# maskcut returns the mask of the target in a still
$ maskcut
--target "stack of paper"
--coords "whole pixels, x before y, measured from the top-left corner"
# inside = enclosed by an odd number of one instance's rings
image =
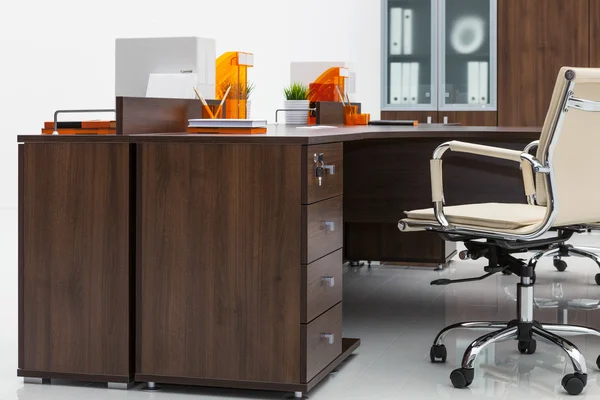
[[[57,130],[58,134],[116,134],[116,121],[91,120],[93,121],[65,121],[57,122]],[[54,130],[54,121],[46,121],[42,130],[42,134],[53,134]]]
[[[397,63],[395,62],[390,64],[390,104],[419,104],[419,63],[415,62]]]
[[[245,134],[266,133],[267,129],[267,120],[231,119],[190,119],[188,122],[188,133],[212,133],[235,134]]]

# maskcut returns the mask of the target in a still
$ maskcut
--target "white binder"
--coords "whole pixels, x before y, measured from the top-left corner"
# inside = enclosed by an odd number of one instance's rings
[[[402,43],[403,21],[403,9],[396,7],[391,9],[390,16],[389,38],[390,50],[390,55],[398,55],[402,54]]]
[[[479,62],[471,61],[468,64],[467,72],[468,76],[467,83],[468,81],[468,104],[478,104],[480,95],[479,87],[480,83],[479,74],[480,71]]]
[[[401,104],[401,100],[402,94],[401,90],[402,86],[402,63],[390,63],[390,92],[390,104]]]
[[[413,61],[410,65],[410,98],[409,102],[412,104],[418,104],[419,100],[418,98],[419,92],[418,94],[419,86],[419,63]]]
[[[413,41],[413,10],[409,9],[404,9],[403,16],[403,54],[408,55],[412,55]]]
[[[401,90],[402,100],[402,104],[408,104],[410,101],[410,96],[411,78],[410,74],[411,70],[411,63],[406,62],[402,64],[402,85]]]
[[[489,81],[488,62],[480,62],[479,65],[479,103],[484,104],[488,104],[488,93]]]

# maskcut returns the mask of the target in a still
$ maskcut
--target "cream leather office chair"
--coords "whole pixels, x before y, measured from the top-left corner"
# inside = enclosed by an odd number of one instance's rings
[[[561,383],[569,394],[580,394],[587,382],[587,371],[584,357],[574,344],[556,334],[592,334],[600,336],[600,332],[582,327],[553,324],[542,324],[534,320],[534,266],[511,255],[533,250],[541,251],[566,242],[578,227],[600,221],[600,179],[597,156],[600,145],[600,69],[578,68],[562,68],[559,73],[547,117],[542,130],[537,157],[525,152],[453,141],[442,144],[435,150],[431,163],[431,181],[433,208],[406,212],[406,218],[398,222],[400,231],[427,230],[437,232],[446,240],[464,242],[470,258],[484,257],[490,261],[484,276],[477,278],[453,280],[439,279],[431,284],[445,284],[478,280],[498,272],[509,271],[521,277],[517,288],[517,318],[509,322],[471,322],[456,324],[442,330],[435,339],[430,354],[432,361],[445,361],[447,353],[442,341],[450,330],[459,328],[476,329],[498,329],[479,338],[470,344],[464,354],[461,367],[451,373],[450,378],[454,386],[460,388],[469,386],[474,378],[474,368],[477,355],[489,344],[513,339],[517,340],[520,353],[531,354],[535,352],[537,338],[558,346],[565,352],[575,371],[566,375]],[[538,197],[543,190],[544,201],[537,204],[509,204],[503,203],[469,204],[445,207],[442,174],[442,156],[447,150],[509,160],[522,164],[525,191],[528,196],[535,194],[535,179],[538,183]]]
[[[580,246],[575,246],[565,243],[560,243],[549,248],[534,255],[530,261],[534,268],[542,257],[553,256],[553,264],[556,269],[561,272],[565,271],[568,265],[564,258],[573,256],[578,257],[588,258],[592,260],[600,267],[600,256],[596,253],[600,253],[600,248],[596,248]],[[547,198],[545,194],[545,186],[544,181],[538,179],[535,186],[526,187],[527,197],[528,204],[544,206],[547,204]],[[600,229],[600,221],[595,223],[573,228],[578,230],[579,233]],[[523,151],[529,153],[535,150],[539,152],[539,146],[540,140],[530,143]],[[524,174],[532,175],[531,164],[522,165],[529,170]],[[600,273],[596,273],[595,278],[596,285],[600,285]],[[562,84],[558,80],[557,85]]]

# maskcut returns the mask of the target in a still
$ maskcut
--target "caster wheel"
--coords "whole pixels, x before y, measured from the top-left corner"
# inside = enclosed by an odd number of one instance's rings
[[[430,359],[432,363],[440,362],[441,363],[445,363],[446,361],[447,355],[447,351],[445,345],[433,345],[430,350]]]
[[[600,274],[596,274],[595,277],[595,281],[597,285],[600,285]]]
[[[561,272],[565,271],[567,268],[567,264],[564,260],[558,259],[554,259],[553,264],[556,269]]]
[[[600,357],[599,355],[596,361],[596,364],[599,369],[600,369]]]
[[[452,383],[455,388],[465,388],[469,386],[472,382],[474,378],[474,369],[459,368],[451,372],[450,378]]]
[[[571,395],[576,395],[580,394],[583,390],[587,382],[587,375],[575,373],[576,374],[568,374],[564,376],[561,383],[564,389]]]
[[[507,276],[512,275],[512,272],[508,269],[506,269],[502,271],[502,274]]]
[[[518,343],[518,349],[521,354],[534,354],[536,350],[537,346],[536,340],[532,340],[528,342],[520,341]]]

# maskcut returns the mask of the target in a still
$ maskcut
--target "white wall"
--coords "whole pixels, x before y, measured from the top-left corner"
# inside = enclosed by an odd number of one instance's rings
[[[252,99],[252,117],[274,121],[274,110],[283,104],[282,88],[289,83],[290,61],[325,61],[339,59],[354,63],[357,79],[356,101],[364,103],[364,112],[370,112],[372,119],[379,118],[380,96],[380,30],[381,2],[376,0],[105,0],[92,2],[84,0],[31,0],[27,1],[1,1],[0,10],[0,208],[17,207],[17,134],[38,134],[44,121],[51,119],[54,110],[64,108],[114,108],[114,39],[119,37],[195,36],[216,38],[218,54],[234,50],[253,52],[255,56],[255,65],[248,75],[256,86]]]

